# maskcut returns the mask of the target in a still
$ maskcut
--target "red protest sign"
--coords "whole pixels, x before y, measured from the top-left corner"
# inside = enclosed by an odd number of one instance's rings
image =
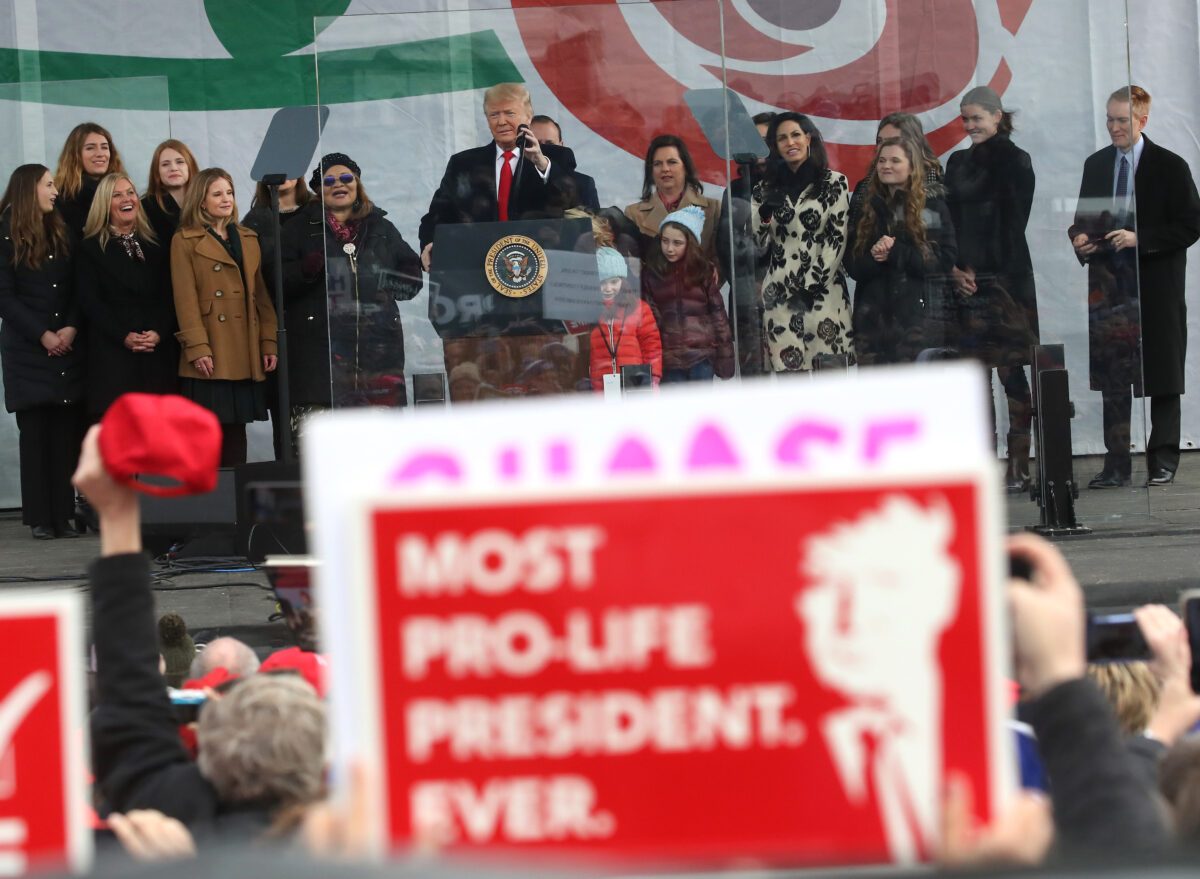
[[[82,763],[87,741],[83,730],[82,645],[82,621],[77,594],[0,597],[0,643],[5,644],[5,661],[0,666],[0,875],[14,875],[39,869],[85,869],[90,859],[91,836],[84,822],[87,791]]]
[[[379,775],[378,817],[391,844],[433,834],[458,846],[711,861],[746,857],[787,863],[908,861],[926,858],[934,845],[942,780],[951,769],[970,777],[984,818],[1003,792],[1000,607],[997,601],[993,506],[985,478],[937,478],[865,486],[651,490],[631,495],[397,507],[394,501],[369,508],[365,532],[368,600],[360,609],[358,714]]]

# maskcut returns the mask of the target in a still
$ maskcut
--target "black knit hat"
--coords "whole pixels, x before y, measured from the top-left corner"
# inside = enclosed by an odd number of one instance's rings
[[[321,193],[321,177],[331,166],[342,165],[350,169],[357,178],[361,179],[361,168],[350,157],[343,153],[330,153],[322,157],[318,168],[314,169],[309,184],[311,190],[315,193]]]

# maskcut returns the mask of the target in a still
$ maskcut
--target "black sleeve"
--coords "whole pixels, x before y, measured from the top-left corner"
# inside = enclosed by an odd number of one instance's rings
[[[418,234],[420,251],[433,242],[436,225],[445,222],[453,222],[453,195],[455,182],[459,177],[453,156],[448,163],[442,179],[432,198],[427,212],[420,221]]]
[[[927,208],[938,215],[938,225],[926,229],[928,250],[924,253],[904,234],[898,233],[887,262],[896,267],[909,277],[920,278],[949,273],[955,264],[957,257],[957,244],[950,212],[944,201],[938,199],[927,202]]]
[[[40,343],[41,336],[50,328],[42,318],[22,302],[17,290],[17,273],[13,264],[14,248],[9,237],[5,234],[0,241],[0,320],[10,325],[30,341]]]
[[[93,765],[96,782],[111,809],[154,808],[189,824],[211,811],[215,796],[185,752],[177,730],[164,679],[158,672],[158,650],[148,557],[140,553],[101,557],[91,564],[89,576],[93,608],[92,622],[97,666],[97,705],[91,717]]]
[[[1136,229],[1139,252],[1144,255],[1185,250],[1200,238],[1200,200],[1190,169],[1185,161],[1175,155],[1169,155],[1171,168],[1170,175],[1170,184],[1157,191],[1149,193],[1149,197],[1162,199],[1165,203],[1165,222],[1158,224],[1139,222]]]
[[[1143,735],[1136,735],[1126,740],[1126,750],[1129,754],[1135,770],[1143,786],[1149,791],[1153,792],[1158,791],[1159,766],[1167,750],[1166,746],[1161,742]]]
[[[1161,850],[1170,843],[1170,834],[1152,794],[1143,786],[1137,767],[1125,748],[1115,719],[1100,689],[1089,679],[1076,679],[1055,687],[1030,704],[1028,714],[1050,782],[1058,845],[1064,854],[1092,855],[1117,852]]]
[[[859,283],[873,280],[881,275],[885,270],[886,263],[877,262],[871,255],[870,247],[875,242],[868,242],[861,254],[857,253],[858,227],[857,223],[849,228],[846,250],[843,262],[849,275]]]
[[[407,301],[413,299],[421,290],[423,281],[419,256],[404,239],[393,223],[385,220],[388,253],[391,271],[385,282],[385,287],[396,301]]]

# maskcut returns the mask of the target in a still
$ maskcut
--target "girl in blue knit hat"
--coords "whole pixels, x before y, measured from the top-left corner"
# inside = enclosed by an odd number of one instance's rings
[[[667,215],[660,224],[656,245],[647,256],[647,263],[642,275],[642,292],[657,315],[663,350],[664,382],[711,381],[714,375],[728,380],[734,373],[734,354],[730,326],[723,298],[719,291],[716,269],[700,246],[705,217],[703,211],[695,206],[688,206]]]
[[[628,266],[620,252],[611,247],[604,246],[597,249],[596,256],[602,308],[599,323],[590,335],[590,379],[594,390],[603,391],[604,375],[619,374],[623,365],[650,364],[655,387],[662,378],[662,349],[658,327],[651,309],[629,287],[627,282]]]

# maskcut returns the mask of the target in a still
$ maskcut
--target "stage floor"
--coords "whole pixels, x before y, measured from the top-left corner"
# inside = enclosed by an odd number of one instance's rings
[[[1082,488],[1077,508],[1081,522],[1095,529],[1091,534],[1057,540],[1084,587],[1090,607],[1125,607],[1154,601],[1175,605],[1180,590],[1200,587],[1200,571],[1196,547],[1200,539],[1200,454],[1185,453],[1175,484],[1147,490],[1140,460],[1135,461],[1134,488],[1093,492]],[[263,573],[252,569],[213,573],[186,573],[161,580],[154,589],[159,613],[173,611],[182,615],[197,640],[206,641],[223,634],[241,638],[264,654],[292,643],[283,623],[269,621],[277,606]],[[35,541],[20,520],[19,511],[0,511],[0,589],[85,589],[86,567],[99,551],[99,541],[95,533],[74,540]],[[1009,527],[1015,530],[1038,521],[1038,507],[1023,496],[1008,500]],[[1079,458],[1075,463],[1076,474],[1085,482],[1100,467],[1099,459]]]

